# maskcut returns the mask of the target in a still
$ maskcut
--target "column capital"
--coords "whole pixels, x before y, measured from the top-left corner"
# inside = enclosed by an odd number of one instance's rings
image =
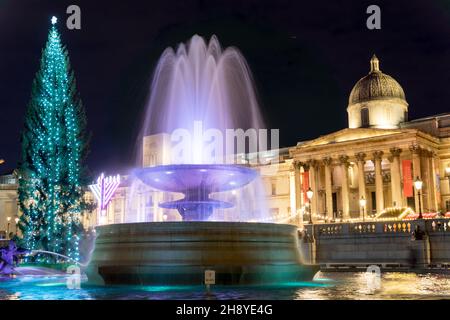
[[[425,149],[422,149],[422,150],[421,154],[426,157],[433,157],[433,152],[429,150]]]
[[[306,162],[309,167],[316,168],[318,165],[319,164],[317,160],[314,159],[310,159]]]
[[[342,165],[346,165],[350,164],[348,162],[349,157],[346,155],[340,155],[339,157],[339,161]]]
[[[421,148],[418,144],[413,144],[409,146],[410,151],[414,154],[420,154]]]
[[[322,159],[323,164],[326,166],[330,166],[332,163],[333,159],[330,157],[326,157]]]
[[[299,170],[300,170],[303,165],[304,164],[300,161],[294,161],[293,164],[294,169]]]
[[[381,161],[382,159],[382,155],[383,157],[384,152],[380,150],[376,150],[378,151],[373,152],[373,156],[374,160],[379,160]]]
[[[365,161],[366,155],[367,154],[363,152],[359,152],[355,154],[355,159],[356,157],[357,161]]]
[[[402,151],[402,149],[397,147],[392,147],[391,149],[390,147],[390,152],[392,157],[399,157]]]

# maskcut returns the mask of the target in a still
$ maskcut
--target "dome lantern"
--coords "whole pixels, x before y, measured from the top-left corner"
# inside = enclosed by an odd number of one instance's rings
[[[380,72],[379,65],[379,61],[375,54],[374,54],[371,59],[370,62],[371,69],[371,73],[374,72]]]

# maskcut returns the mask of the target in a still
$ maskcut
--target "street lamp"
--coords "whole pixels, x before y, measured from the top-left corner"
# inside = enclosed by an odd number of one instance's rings
[[[19,217],[16,217],[15,220],[15,233],[17,237],[18,231],[18,227]]]
[[[359,201],[360,206],[362,210],[363,216],[363,222],[365,222],[365,212],[366,200],[363,195],[362,197],[361,195],[361,199]]]
[[[9,235],[10,225],[11,217],[8,216],[7,219],[7,236],[9,239]]]
[[[416,189],[418,193],[419,209],[419,219],[423,219],[422,213],[421,200],[421,190],[423,185],[423,181],[417,176],[414,182],[415,189]]]
[[[307,195],[307,197],[309,201],[309,211],[310,215],[309,219],[310,219],[309,223],[311,224],[313,223],[312,220],[312,211],[311,200],[314,194],[314,193],[310,187],[309,187],[306,193]]]

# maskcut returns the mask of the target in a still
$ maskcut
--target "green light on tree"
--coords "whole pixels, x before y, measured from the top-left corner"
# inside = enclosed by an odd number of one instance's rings
[[[31,97],[28,107],[21,139],[22,147],[21,161],[19,165],[19,203],[22,213],[20,225],[23,235],[23,244],[27,249],[34,250],[42,249],[65,255],[79,261],[79,242],[82,230],[81,215],[86,205],[83,199],[82,179],[85,171],[82,162],[87,152],[86,121],[84,109],[76,89],[75,77],[71,69],[66,48],[62,45],[60,35],[56,27],[56,18],[53,18],[46,45],[42,52],[40,67],[33,82]],[[48,256],[47,262],[53,262]]]

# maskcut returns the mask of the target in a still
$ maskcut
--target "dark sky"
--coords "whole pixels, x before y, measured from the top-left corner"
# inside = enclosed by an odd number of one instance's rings
[[[137,133],[148,93],[153,68],[164,48],[185,41],[195,33],[208,38],[213,34],[217,34],[222,46],[237,46],[247,59],[255,79],[263,113],[269,128],[280,128],[281,144],[287,146],[347,127],[347,99],[353,84],[368,72],[370,56],[375,52],[380,59],[382,70],[397,79],[404,88],[410,107],[410,119],[449,111],[450,91],[450,2],[414,0],[402,1],[267,1],[259,0],[233,1],[229,0],[165,1],[68,1],[0,0],[0,157],[7,161],[0,167],[0,174],[15,169],[20,152],[19,137],[34,75],[38,68],[41,50],[45,43],[51,15],[58,15],[63,42],[67,45],[81,96],[87,112],[89,129],[92,133],[91,152],[87,160],[92,173],[124,171],[134,163],[133,154]],[[82,12],[82,29],[77,31],[65,29],[66,7],[71,4],[80,5]],[[382,29],[370,31],[366,27],[366,7],[371,4],[379,4],[382,12]]]

